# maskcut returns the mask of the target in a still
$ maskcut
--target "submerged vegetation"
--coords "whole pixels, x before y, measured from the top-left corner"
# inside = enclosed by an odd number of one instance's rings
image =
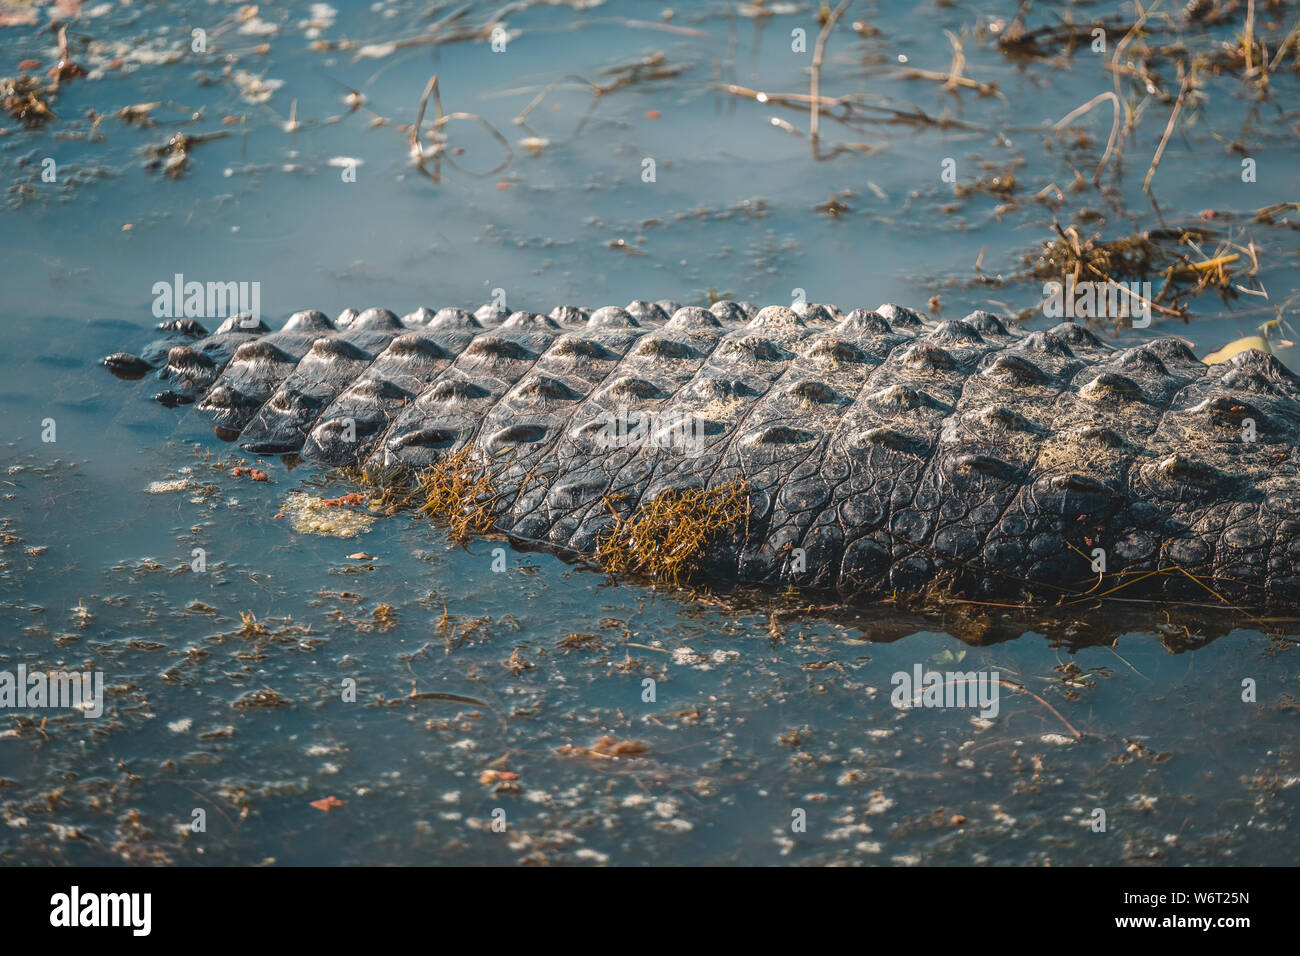
[[[473,461],[473,448],[468,446],[442,458],[433,466],[418,477],[416,494],[420,512],[445,526],[452,539],[463,543],[472,536],[485,534],[491,530],[495,521],[495,508],[500,496],[494,489],[492,477]]]
[[[704,567],[709,556],[726,536],[737,535],[744,541],[751,512],[748,485],[738,478],[716,487],[682,489],[668,488],[648,501],[643,501],[629,514],[620,513],[616,498],[604,501],[615,523],[598,541],[595,556],[601,566],[611,573],[642,574],[661,582],[676,585],[694,579]]]
[[[716,487],[684,489],[670,488],[626,512],[617,507],[621,499],[606,497],[603,504],[610,514],[610,527],[601,534],[594,556],[597,564],[610,573],[643,576],[663,584],[682,585],[699,581],[710,556],[729,536],[746,534],[751,510],[747,484],[737,478]],[[434,465],[417,473],[406,470],[351,470],[344,477],[366,489],[370,508],[390,515],[409,510],[427,516],[460,545],[493,532],[503,491],[497,488],[492,472],[476,459],[472,445],[442,456]]]
[[[1223,241],[1213,253],[1206,255],[1201,244],[1217,237],[1215,232],[1200,226],[1160,229],[1104,241],[1098,233],[1086,236],[1077,224],[1064,228],[1054,222],[1057,238],[1044,243],[1040,252],[1025,257],[1031,275],[1045,282],[1063,277],[1115,285],[1130,280],[1157,281],[1159,285],[1149,305],[1164,315],[1189,321],[1186,299],[1212,288],[1226,301],[1241,293],[1263,295],[1262,290],[1234,283],[1233,266],[1246,257],[1249,266],[1243,278],[1254,281],[1260,268],[1253,246],[1244,247]]]

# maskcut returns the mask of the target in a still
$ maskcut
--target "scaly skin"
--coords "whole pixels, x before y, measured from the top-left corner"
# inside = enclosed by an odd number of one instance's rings
[[[190,321],[163,324],[164,337],[137,356],[120,353],[103,361],[121,377],[138,378],[156,368],[165,404],[195,404],[222,436],[258,453],[297,453],[320,464],[422,468],[468,445],[499,491],[497,529],[518,538],[589,556],[615,519],[669,488],[716,487],[738,477],[749,487],[752,513],[747,532],[716,544],[706,570],[719,579],[803,586],[854,595],[920,591],[935,580],[966,596],[1008,598],[1085,591],[1184,597],[1300,607],[1300,474],[1294,457],[1300,429],[1300,381],[1270,356],[1250,350],[1221,365],[1205,366],[1175,337],[1119,351],[1073,323],[1030,334],[1008,330],[988,312],[935,324],[900,306],[841,314],[835,307],[763,308],[722,301],[707,309],[636,301],[626,309],[559,307],[548,316],[500,309],[419,311],[401,319],[384,310],[346,311],[334,324],[318,312],[297,313],[279,333],[236,316],[210,337]],[[632,439],[612,437],[609,422],[629,419]],[[1094,571],[1094,548],[1105,552],[1104,574]],[[696,425],[688,444],[672,424]]]

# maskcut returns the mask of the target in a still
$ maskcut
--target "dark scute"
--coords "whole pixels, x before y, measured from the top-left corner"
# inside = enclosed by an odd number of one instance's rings
[[[188,337],[199,338],[207,335],[207,330],[199,322],[192,318],[177,318],[163,321],[157,324],[156,328],[161,331],[177,333]]]
[[[318,359],[330,361],[361,361],[368,357],[366,353],[358,347],[343,339],[335,337],[328,337],[315,340],[308,353]]]
[[[423,335],[417,334],[406,334],[397,337],[390,342],[386,350],[387,354],[391,356],[407,359],[423,358],[432,361],[451,357],[445,348]]]
[[[141,378],[151,370],[152,366],[137,356],[124,352],[119,352],[106,356],[100,362],[115,375],[125,380],[137,380]]]
[[[512,340],[496,335],[482,335],[475,338],[466,350],[466,354],[485,358],[522,360],[532,358],[531,353],[520,344]]]
[[[880,315],[894,328],[920,328],[923,323],[922,317],[916,310],[890,303],[886,303],[876,307],[875,312]]]
[[[316,331],[327,332],[334,330],[334,325],[324,313],[317,310],[303,310],[292,314],[285,323],[281,331]]]
[[[984,310],[977,310],[962,318],[964,322],[983,334],[998,336],[1008,336],[1008,331],[1000,319],[992,313]]]
[[[259,318],[255,317],[248,313],[239,313],[228,318],[219,325],[216,331],[220,334],[233,332],[264,333],[270,331],[269,327]]]
[[[667,321],[671,313],[667,312],[656,303],[643,300],[634,300],[625,307],[625,311],[636,319],[639,324],[661,324]]]
[[[407,448],[428,448],[439,449],[451,446],[456,440],[458,433],[454,430],[434,427],[415,430],[396,437],[389,443],[389,447],[394,450],[399,450]]]
[[[748,321],[749,314],[743,306],[731,300],[719,300],[711,305],[708,311],[712,312],[717,318],[727,322],[742,323]]]

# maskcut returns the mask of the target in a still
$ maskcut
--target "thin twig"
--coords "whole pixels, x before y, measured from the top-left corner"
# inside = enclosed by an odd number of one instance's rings
[[[810,136],[815,158],[818,150],[820,110],[818,105],[820,101],[820,70],[823,62],[826,40],[840,17],[852,0],[842,0],[823,25],[816,42],[811,69],[811,79],[810,92],[812,105],[810,109]]]
[[[1118,290],[1141,303],[1150,307],[1164,315],[1175,318],[1185,318],[1185,314],[1178,310],[1165,307],[1147,299],[1138,293],[1117,282],[1111,276],[1107,275],[1090,263],[1085,263],[1086,268],[1110,285],[1115,286]]]
[[[1163,155],[1168,141],[1172,134],[1177,119],[1187,94],[1194,87],[1194,76],[1190,74],[1183,79],[1179,94],[1172,109],[1170,118],[1157,149],[1143,183],[1143,191],[1149,193],[1149,186]]]
[[[430,175],[424,169],[424,162],[427,156],[419,141],[420,132],[428,100],[432,96],[434,100],[437,118],[430,128],[431,133],[439,132],[445,125],[453,120],[463,119],[477,121],[502,145],[506,157],[498,166],[486,172],[478,173],[465,169],[448,156],[447,161],[455,168],[469,175],[481,178],[489,177],[506,168],[513,160],[513,152],[507,140],[491,123],[478,114],[466,112],[443,113],[438,86],[438,75],[434,74],[430,79],[422,95],[416,118],[408,137],[413,158],[416,166],[423,173]],[[431,178],[438,183],[440,176],[440,163],[445,151],[438,144],[432,152],[437,165]]]
[[[1070,731],[1076,740],[1083,739],[1084,735],[1075,728],[1061,713],[1042,697],[1018,683],[999,678],[997,684],[1026,693],[1052,712]],[[938,687],[946,687],[958,684],[968,684],[969,680],[951,680],[941,683]],[[913,699],[914,704],[922,695],[918,693]]]
[[[574,74],[551,82],[544,87],[512,122],[527,129],[526,117],[558,86],[567,82],[577,82],[587,87],[591,92],[592,98],[586,111],[573,131],[572,138],[576,140],[593,114],[600,99],[608,90],[600,85],[593,83],[578,75]]]
[[[1255,0],[1248,0],[1247,9],[1247,15],[1244,27],[1245,62],[1247,75],[1253,71],[1253,58],[1255,11]]]
[[[953,57],[948,73],[924,69],[910,69],[901,74],[903,79],[914,79],[929,80],[943,83],[944,92],[955,92],[959,86],[977,90],[983,96],[1000,95],[995,84],[979,82],[963,75],[966,61],[963,48],[960,39],[950,31],[944,30],[953,50]]]
[[[1112,126],[1106,149],[1094,175],[1093,182],[1095,186],[1099,184],[1101,175],[1109,161],[1117,141],[1120,127],[1120,114],[1122,106],[1121,102],[1114,92],[1105,92],[1095,97],[1087,103],[1077,108],[1055,124],[1054,130],[1058,132],[1076,118],[1086,113],[1103,100],[1111,101],[1114,111]]]
[[[428,101],[431,95],[435,98],[435,107],[438,117],[442,117],[442,110],[438,88],[438,74],[434,73],[430,78],[424,90],[420,100],[415,121],[411,127],[408,139],[412,156],[417,167],[428,176],[423,166],[425,156],[423,148],[420,144],[420,133]],[[439,181],[440,175],[440,161],[435,166],[435,172],[432,177],[435,182]],[[436,161],[440,158],[435,156]]]
[[[1297,18],[1296,23],[1291,30],[1286,36],[1279,47],[1273,59],[1268,66],[1268,73],[1276,70],[1291,44],[1293,44],[1300,33],[1300,18]]]
[[[1084,735],[1073,726],[1059,711],[1043,698],[1022,685],[1003,679],[999,679],[999,684],[1026,693],[1048,709],[1068,728],[1076,739],[1083,739]]]

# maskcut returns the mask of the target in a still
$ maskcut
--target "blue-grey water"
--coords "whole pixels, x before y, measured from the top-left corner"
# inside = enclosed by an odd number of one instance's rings
[[[515,3],[346,2],[117,4],[0,3],[0,76],[46,75],[58,58],[52,16],[67,24],[68,54],[88,75],[64,79],[39,130],[3,113],[0,319],[0,670],[102,672],[105,713],[7,708],[0,712],[0,862],[16,863],[473,863],[1266,864],[1294,862],[1300,782],[1296,621],[1218,609],[1142,605],[1031,615],[995,608],[929,614],[888,607],[837,608],[794,598],[658,589],[485,539],[463,548],[415,517],[380,518],[354,539],[298,532],[284,508],[293,494],[350,491],[313,467],[248,459],[270,482],[232,473],[242,455],[187,412],[158,407],[147,384],[116,381],[97,359],[150,340],[156,282],[255,281],[269,322],[303,308],[477,306],[502,289],[512,309],[664,298],[707,305],[711,294],[763,302],[905,303],[952,318],[981,307],[1046,328],[1024,259],[1072,221],[1109,239],[1144,229],[1209,228],[1193,260],[1237,252],[1227,299],[1210,290],[1186,297],[1188,320],[1157,315],[1150,329],[1097,328],[1115,341],[1177,333],[1204,355],[1274,319],[1294,321],[1300,278],[1297,52],[1279,46],[1300,16],[1294,4],[1259,5],[1255,27],[1279,61],[1266,79],[1204,65],[1146,195],[1141,187],[1180,88],[1170,55],[1151,55],[1152,76],[1120,79],[1135,125],[1096,188],[1091,184],[1111,127],[1108,101],[1057,133],[1051,125],[1116,83],[1109,59],[1137,15],[1131,4],[1035,4],[1027,25],[1103,21],[1107,45],[1019,61],[996,49],[1018,4],[853,2],[830,36],[820,77],[822,96],[853,96],[854,116],[822,118],[822,159],[812,155],[807,107],[787,108],[776,94],[808,94],[817,4]],[[995,671],[1037,696],[1003,690],[998,714],[892,706],[892,675],[919,665],[939,671]],[[1204,26],[1177,11],[1152,12],[1143,43],[1219,53],[1244,32],[1243,13]],[[407,131],[433,73],[446,111],[476,114],[507,141],[510,155],[477,119],[447,120],[444,157],[414,168]],[[150,151],[180,133],[199,138],[176,177],[149,165]],[[905,73],[950,70],[956,42],[980,91]],[[960,188],[1014,176],[1008,194]],[[1253,211],[1288,202],[1266,223]]]

